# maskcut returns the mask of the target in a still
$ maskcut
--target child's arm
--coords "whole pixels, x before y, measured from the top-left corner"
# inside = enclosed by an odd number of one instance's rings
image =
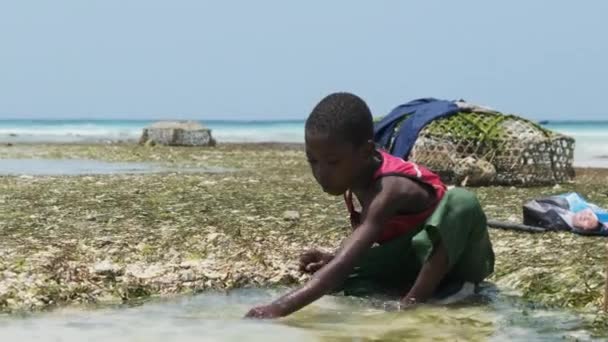
[[[269,305],[255,308],[248,312],[247,317],[270,318],[289,315],[314,301],[339,286],[354,267],[359,258],[377,240],[383,229],[386,221],[400,210],[404,203],[414,203],[419,206],[429,202],[428,195],[418,184],[401,177],[385,177],[376,183],[375,193],[366,209],[362,224],[345,240],[342,247],[331,261],[318,271],[314,275],[305,285],[283,296]]]
[[[407,294],[402,300],[402,303],[407,306],[428,300],[431,297],[446,274],[448,270],[448,256],[446,248],[440,240],[434,246],[432,254],[424,264],[413,286]]]
[[[285,316],[294,312],[311,303],[338,286],[346,277],[353,268],[358,257],[373,244],[378,235],[375,231],[375,225],[361,225],[346,241],[343,247],[330,262],[316,272],[310,280],[301,287],[283,296],[269,305],[252,309],[246,317],[267,318],[271,318]]]

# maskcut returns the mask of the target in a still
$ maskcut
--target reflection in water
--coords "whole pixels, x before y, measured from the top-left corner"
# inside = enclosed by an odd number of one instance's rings
[[[402,312],[385,312],[373,301],[353,298],[328,296],[290,317],[273,321],[244,320],[240,317],[252,306],[272,300],[281,291],[273,290],[241,289],[226,294],[218,293],[208,293],[176,299],[150,302],[138,307],[100,308],[89,310],[78,308],[65,308],[42,314],[29,315],[19,318],[12,316],[0,316],[0,341],[163,341],[304,341],[431,340],[479,340],[510,341],[553,340],[567,338],[582,340],[591,339],[581,318],[569,312],[534,309],[517,298],[499,294],[487,289],[477,300],[464,304],[448,306],[425,306]]]

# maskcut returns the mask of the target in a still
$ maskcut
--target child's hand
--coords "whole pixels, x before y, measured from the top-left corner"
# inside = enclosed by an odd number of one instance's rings
[[[333,254],[323,252],[315,249],[304,252],[300,257],[300,271],[307,273],[314,273],[320,269],[325,265],[330,262],[333,258]]]
[[[269,305],[261,306],[253,308],[245,315],[245,318],[268,319],[281,317],[282,316],[280,308],[277,306],[271,304]]]

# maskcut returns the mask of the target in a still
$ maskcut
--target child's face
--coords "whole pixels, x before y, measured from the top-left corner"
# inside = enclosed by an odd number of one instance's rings
[[[599,222],[597,217],[591,209],[586,209],[576,213],[573,217],[573,226],[580,229],[587,230],[593,230],[599,227]]]
[[[361,147],[353,146],[351,143],[338,141],[325,134],[311,134],[306,132],[306,154],[313,174],[316,180],[326,193],[333,195],[341,195],[354,184],[358,175],[369,160],[373,148],[364,143]]]

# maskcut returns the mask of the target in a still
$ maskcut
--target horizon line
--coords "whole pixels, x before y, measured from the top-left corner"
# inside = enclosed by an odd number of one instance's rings
[[[223,118],[80,118],[76,117],[72,118],[43,117],[37,118],[13,118],[9,117],[5,118],[0,117],[0,121],[204,121],[223,121],[246,122],[260,122],[275,121],[288,122],[305,121],[307,118],[263,118],[259,119],[241,118],[221,119]]]
[[[228,119],[222,118],[133,118],[80,118],[76,117],[70,118],[45,117],[35,118],[14,118],[8,117],[6,118],[0,117],[0,121],[130,121],[134,122],[153,121],[185,121],[216,122],[220,121],[227,122],[301,122],[306,120],[306,118],[261,118],[257,119],[247,118],[232,118]],[[570,119],[533,119],[527,118],[528,120],[535,121],[540,124],[552,124],[575,123],[591,123],[608,122],[608,119],[591,119],[585,118],[576,120]]]

